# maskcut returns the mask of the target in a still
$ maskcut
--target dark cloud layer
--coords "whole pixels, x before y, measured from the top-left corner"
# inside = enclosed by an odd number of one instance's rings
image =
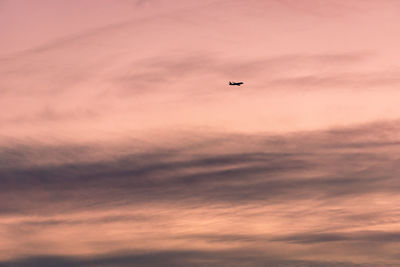
[[[368,264],[355,264],[348,262],[323,262],[301,261],[278,260],[264,255],[258,252],[242,250],[236,250],[232,251],[211,252],[197,251],[177,251],[153,252],[137,254],[118,254],[99,257],[89,258],[46,256],[35,257],[0,263],[0,267],[16,267],[39,266],[43,267],[52,266],[67,266],[71,267],[78,266],[168,266],[249,266],[269,266],[292,267],[320,267],[324,266],[331,267],[340,267],[345,266],[354,267],[358,266],[369,267],[375,266]],[[395,266],[386,264],[381,266]]]
[[[400,242],[398,231],[370,228],[398,223],[399,212],[393,208],[381,210],[362,206],[364,202],[378,195],[387,199],[397,195],[400,189],[399,173],[398,121],[377,123],[350,128],[341,128],[316,132],[303,132],[278,136],[262,135],[255,136],[224,135],[205,138],[190,145],[177,143],[174,149],[152,149],[140,152],[110,153],[108,157],[95,158],[96,145],[87,147],[71,146],[9,145],[1,147],[0,158],[0,215],[4,218],[11,216],[37,216],[20,220],[14,224],[7,223],[6,231],[13,234],[38,233],[43,229],[50,228],[119,223],[161,223],[164,217],[156,214],[105,214],[91,218],[67,218],[73,212],[93,212],[145,205],[170,205],[178,210],[205,209],[220,206],[239,208],[246,204],[254,207],[271,207],[275,205],[296,206],[302,203],[297,209],[285,210],[271,209],[287,220],[299,223],[303,220],[316,217],[328,222],[315,229],[306,229],[284,234],[265,234],[235,233],[235,229],[222,233],[211,231],[207,233],[189,232],[185,234],[168,236],[171,239],[221,245],[241,244],[241,247],[257,248],[265,244],[278,243],[304,246],[344,244],[358,250],[358,254],[364,255],[368,247],[379,245],[392,246],[392,250],[386,252],[384,257],[396,260],[392,251]],[[116,264],[120,266],[154,266],[161,262],[174,266],[236,266],[263,265],[274,266],[266,255],[249,255],[243,250],[237,255],[214,252],[159,252],[155,250],[146,254],[122,256],[95,256],[100,258],[36,257],[1,263],[4,266],[111,266]],[[277,257],[275,266],[343,266],[353,266],[347,263],[289,262],[288,258]],[[31,157],[41,157],[42,161],[34,161]],[[315,208],[304,206],[311,201]],[[351,205],[364,207],[358,211]],[[46,218],[46,216],[64,216],[57,218]],[[253,215],[257,217],[257,208]]]
[[[274,239],[277,241],[284,241],[303,244],[318,243],[329,242],[352,241],[382,242],[400,242],[400,232],[353,232],[351,233],[318,233],[320,234],[311,233],[296,235],[288,236]]]
[[[389,140],[369,140],[364,137],[376,130],[374,125],[355,140],[352,131],[314,133],[291,136],[276,137],[273,142],[269,137],[253,139],[251,142],[258,146],[257,150],[243,152],[238,150],[228,154],[189,154],[181,155],[181,151],[156,151],[149,154],[133,154],[91,162],[74,162],[27,166],[15,166],[16,163],[26,161],[26,155],[47,157],[45,153],[62,158],[62,154],[68,153],[70,157],[86,152],[81,148],[71,148],[37,149],[23,146],[18,149],[2,149],[0,175],[2,199],[21,194],[32,195],[27,208],[9,199],[0,203],[1,210],[22,209],[33,211],[47,203],[48,199],[39,200],[33,192],[46,192],[54,205],[63,200],[66,194],[70,195],[69,202],[80,202],[82,207],[107,200],[112,201],[144,202],[153,201],[174,201],[195,202],[204,200],[238,202],[279,200],[280,201],[292,201],[307,199],[352,197],[379,192],[394,193],[398,192],[400,184],[397,178],[399,160],[394,152],[398,150],[397,141]],[[280,151],[272,151],[275,142],[280,142]],[[309,177],[306,172],[321,173]],[[344,136],[350,137],[346,143]],[[209,147],[210,151],[219,147]],[[231,137],[233,142],[236,137]]]

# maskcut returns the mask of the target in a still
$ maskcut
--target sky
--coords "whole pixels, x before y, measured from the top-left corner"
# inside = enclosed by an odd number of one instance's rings
[[[117,0],[0,0],[0,236],[0,266],[362,266],[398,266],[400,262],[400,183],[399,179],[400,123],[400,64],[400,2],[392,0]],[[229,81],[244,82],[242,86],[229,86]]]

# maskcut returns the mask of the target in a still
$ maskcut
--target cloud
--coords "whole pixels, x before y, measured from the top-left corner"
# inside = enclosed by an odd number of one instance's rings
[[[151,0],[136,0],[135,3],[135,5],[139,7],[147,4],[151,2]]]
[[[277,0],[277,2],[288,8],[297,12],[301,14],[323,18],[339,18],[350,15],[358,14],[367,12],[369,8],[376,8],[378,4],[379,7],[386,6],[393,7],[395,1],[389,0],[377,2],[368,0],[366,1],[355,0],[351,0],[346,2],[335,0],[329,2],[317,0],[305,0],[300,4],[293,0]]]
[[[153,145],[138,150],[127,141],[119,146],[105,146],[101,144],[82,146],[57,146],[10,143],[0,149],[0,218],[5,234],[0,241],[8,247],[14,247],[16,252],[11,258],[20,258],[22,254],[34,256],[29,259],[6,263],[24,266],[35,261],[51,262],[60,260],[60,264],[100,264],[113,251],[129,250],[131,243],[136,244],[135,251],[149,251],[154,257],[165,246],[191,250],[210,251],[218,265],[232,262],[216,253],[217,249],[247,248],[254,253],[267,249],[277,261],[302,260],[320,261],[329,254],[343,262],[350,257],[357,263],[367,262],[367,257],[386,262],[394,261],[398,240],[398,233],[390,230],[391,225],[399,223],[399,213],[393,207],[400,185],[398,181],[398,122],[389,121],[331,130],[275,135],[210,134],[206,137],[195,133],[187,141],[169,140],[170,147]],[[271,260],[241,253],[234,262],[267,262]],[[76,257],[34,258],[45,251],[53,255],[76,255]],[[369,251],[370,243],[385,244],[385,250]],[[178,255],[168,255],[168,259],[179,265],[183,259]],[[79,251],[85,251],[96,260],[79,258]],[[60,242],[60,232],[68,236],[68,241]],[[125,261],[141,262],[136,256]],[[332,249],[338,241],[344,247]],[[280,254],[283,247],[291,256]],[[117,230],[111,239],[106,233]],[[188,260],[198,262],[191,255]],[[10,238],[23,235],[23,239]],[[356,250],[358,255],[349,255]],[[93,247],[99,252],[93,254]]]
[[[45,212],[48,199],[42,197],[38,192],[46,193],[52,200],[50,206],[63,203],[65,195],[72,194],[68,201],[74,206],[79,203],[79,210],[104,201],[127,201],[132,203],[168,201],[200,202],[208,200],[222,202],[293,201],[308,199],[333,199],[360,196],[376,193],[396,193],[400,186],[396,179],[398,161],[394,153],[399,148],[397,139],[368,138],[379,128],[373,124],[360,129],[334,130],[325,132],[307,133],[291,136],[283,136],[259,138],[251,136],[247,138],[257,150],[244,151],[240,148],[228,154],[211,152],[220,148],[213,146],[208,147],[207,153],[184,152],[180,149],[148,153],[128,154],[99,160],[62,162],[67,158],[92,158],[84,155],[96,149],[80,147],[38,148],[23,146],[12,148],[3,148],[0,154],[1,159],[0,180],[3,194],[0,206],[4,211],[11,206],[15,209],[19,207],[27,212],[39,209]],[[52,159],[51,164],[26,164],[32,156],[40,154],[43,159]],[[32,197],[28,203],[14,202],[6,196],[24,194]],[[237,136],[224,136],[229,143],[236,143]],[[306,173],[316,173],[311,176]]]
[[[340,233],[306,233],[287,236],[273,239],[276,241],[283,241],[302,244],[319,243],[330,242],[353,241],[376,242],[381,242],[385,243],[390,242],[400,242],[400,233],[398,232],[369,231],[371,232],[362,232]]]
[[[343,53],[314,54],[288,54],[271,57],[253,59],[239,60],[223,58],[216,54],[205,54],[189,56],[176,54],[168,55],[162,55],[152,58],[147,58],[137,62],[132,62],[132,66],[128,68],[131,73],[126,73],[120,76],[116,81],[127,83],[124,87],[133,87],[130,85],[135,85],[139,87],[147,85],[153,88],[158,84],[162,84],[193,76],[198,76],[202,77],[212,74],[227,77],[256,77],[260,80],[260,75],[267,74],[271,77],[277,77],[290,75],[292,71],[302,68],[304,70],[312,72],[323,67],[343,69],[343,65],[351,65],[360,63],[370,58],[373,54],[364,52]],[[344,74],[339,73],[337,79],[342,79],[345,84],[346,82]],[[280,81],[272,79],[269,83],[271,86]],[[296,84],[295,77],[293,83]],[[324,77],[319,78],[323,81]],[[283,79],[280,83],[284,83]]]
[[[296,77],[282,78],[269,81],[268,85],[274,88],[282,88],[300,90],[308,89],[310,90],[323,88],[324,90],[329,89],[339,89],[343,90],[350,89],[376,89],[382,87],[393,87],[400,83],[400,81],[396,72],[391,73],[387,72],[383,72],[381,73],[340,73],[332,75],[321,74],[313,75],[308,75]]]
[[[47,256],[35,257],[0,263],[0,266],[15,266],[19,267],[30,266],[99,266],[162,266],[203,266],[207,265],[230,266],[260,266],[264,265],[273,266],[301,267],[322,266],[334,267],[349,266],[360,266],[368,267],[374,265],[366,264],[356,264],[349,262],[330,262],[282,260],[272,258],[257,252],[243,250],[221,251],[217,252],[211,251],[178,251],[165,251],[146,253],[134,253],[130,254],[126,253],[116,254],[98,257],[88,257],[84,258],[56,256]],[[383,266],[391,266],[389,265],[380,265]]]

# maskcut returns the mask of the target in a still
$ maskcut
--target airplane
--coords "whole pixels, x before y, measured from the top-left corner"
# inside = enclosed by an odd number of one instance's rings
[[[243,84],[243,82],[236,82],[238,83],[234,82],[229,82],[229,85],[235,85],[239,86]]]

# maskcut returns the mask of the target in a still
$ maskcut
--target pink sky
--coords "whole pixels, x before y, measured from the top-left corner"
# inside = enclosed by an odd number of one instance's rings
[[[199,3],[194,1],[144,1],[138,4],[134,1],[42,1],[3,1],[0,11],[6,15],[1,17],[2,45],[1,83],[2,93],[1,104],[7,111],[1,115],[0,122],[7,129],[1,134],[21,138],[35,133],[58,137],[61,128],[65,134],[92,138],[96,135],[112,138],[116,132],[177,129],[197,127],[220,131],[281,132],[316,129],[397,118],[400,111],[397,101],[398,69],[397,63],[400,59],[398,48],[398,5],[391,1],[305,1],[301,4],[295,1],[211,1]],[[226,86],[228,80],[244,80],[246,87],[234,88]]]
[[[264,246],[270,248],[273,258],[288,260],[398,263],[398,238],[369,254],[366,244],[390,241],[389,234],[399,230],[399,210],[395,208],[398,198],[390,186],[397,172],[397,121],[400,116],[400,51],[400,4],[393,0],[247,0],[185,0],[72,0],[0,0],[0,105],[0,166],[0,172],[11,185],[18,179],[28,179],[32,187],[12,187],[5,198],[11,203],[4,210],[23,210],[0,215],[0,261],[42,255],[102,257],[111,253],[191,249],[208,253],[247,247],[265,253]],[[133,171],[120,162],[157,155],[138,165],[156,169],[152,183],[163,183],[173,171],[164,166],[176,165],[180,176],[199,175],[207,171],[231,173],[246,167],[253,171],[242,174],[255,184],[261,181],[264,174],[269,177],[269,170],[257,169],[272,162],[264,158],[230,162],[232,155],[255,155],[278,152],[280,159],[272,164],[277,171],[276,178],[299,184],[307,193],[318,194],[319,190],[300,179],[315,179],[324,193],[307,198],[300,192],[292,199],[286,195],[270,205],[254,200],[249,203],[229,197],[214,198],[200,192],[198,200],[184,194],[178,199],[167,197],[155,189],[137,189],[140,200],[117,198],[119,186],[104,179],[118,166]],[[53,176],[73,180],[73,187],[59,194],[71,199],[64,204],[52,204],[53,184],[46,186]],[[81,189],[78,182],[80,177],[100,177],[99,188],[85,190],[85,178]],[[333,249],[335,244],[319,243],[319,239],[329,240],[333,231],[344,247]],[[15,238],[17,226],[26,227],[29,240]],[[69,221],[51,224],[39,231],[30,222]],[[330,180],[333,176],[356,192],[351,194]],[[175,181],[165,185],[166,191],[187,186]],[[157,194],[158,203],[147,202],[146,194]],[[210,166],[207,160],[216,161],[214,157],[223,157],[223,163]],[[27,190],[30,201],[19,200],[23,190]],[[244,81],[241,87],[229,86],[228,81]],[[77,206],[80,201],[88,201],[88,206],[81,210]],[[229,195],[212,182],[215,192]],[[229,180],[229,186],[235,187],[243,182]],[[369,176],[366,183],[351,180]],[[232,237],[234,229],[241,229],[240,236]],[[132,180],[140,179],[142,172],[134,173]],[[302,222],[291,219],[297,211]],[[36,211],[35,201],[46,206]],[[166,220],[161,226],[157,221],[157,215]],[[179,203],[186,200],[199,209]],[[349,219],[352,213],[366,219]],[[101,203],[101,197],[116,203]],[[376,181],[379,176],[388,179],[380,183]],[[294,162],[309,163],[301,168]],[[104,217],[120,218],[108,222]],[[161,234],[155,228],[168,229]],[[135,216],[145,216],[137,222]]]

